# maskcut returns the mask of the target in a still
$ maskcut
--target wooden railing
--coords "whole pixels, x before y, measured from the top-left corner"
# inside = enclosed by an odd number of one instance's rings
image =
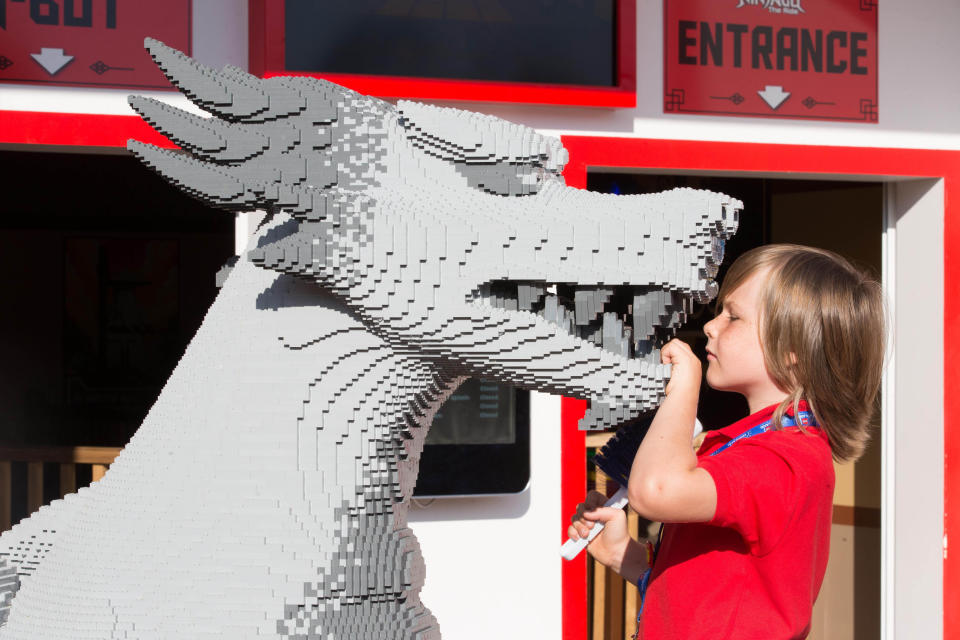
[[[633,635],[636,629],[636,622],[639,605],[639,592],[635,585],[626,583],[620,576],[589,557],[588,562],[588,608],[589,640],[622,640]],[[628,508],[627,513],[628,528],[631,536],[637,539],[646,538],[648,534],[647,530],[641,531],[641,527],[646,523],[633,510]],[[593,487],[598,491],[608,495],[619,486],[597,469]],[[597,450],[614,434],[612,432],[587,434],[587,449]]]
[[[99,480],[121,451],[120,447],[0,447],[0,532],[10,529],[13,523],[13,463],[26,463],[26,509],[28,514],[35,513],[44,503],[44,466],[50,464],[59,465],[59,498],[78,490],[77,476],[78,466],[89,465],[91,482]]]

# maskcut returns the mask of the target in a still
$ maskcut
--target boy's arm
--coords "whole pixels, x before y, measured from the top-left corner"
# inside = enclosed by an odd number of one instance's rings
[[[615,566],[611,565],[610,568],[631,584],[637,585],[642,575],[649,567],[647,560],[647,551],[644,545],[635,540],[631,539],[619,566]]]
[[[701,363],[686,343],[675,339],[662,348],[663,362],[672,365],[671,379],[666,388],[666,396],[640,446],[632,466],[628,486],[629,503],[638,513],[651,520],[665,522],[702,522],[712,520],[716,509],[717,493],[711,474],[697,466],[697,458],[691,447],[702,371]]]
[[[646,546],[631,538],[628,531],[626,515],[623,509],[599,506],[603,504],[603,494],[593,491],[578,508],[568,532],[569,537],[574,540],[587,536],[590,530],[596,522],[602,522],[606,525],[601,533],[588,544],[587,551],[598,561],[635,585],[648,566]]]

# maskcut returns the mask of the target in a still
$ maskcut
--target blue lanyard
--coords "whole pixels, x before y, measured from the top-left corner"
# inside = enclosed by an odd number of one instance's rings
[[[773,419],[757,425],[737,436],[709,454],[709,456],[715,456],[742,439],[749,438],[771,430]],[[638,582],[641,600],[641,604],[637,618],[639,632],[639,623],[645,602],[645,594],[648,587],[652,569],[652,565],[643,574]],[[807,411],[801,411],[796,414],[801,426],[814,426],[818,425],[812,413]],[[781,420],[782,427],[796,426],[798,422],[792,416],[784,415]],[[663,530],[663,524],[661,524],[653,556],[654,563],[658,554]]]
[[[732,439],[716,450],[710,453],[709,456],[714,456],[731,446],[739,440],[749,438],[771,430],[772,419],[755,426],[747,431]],[[803,426],[817,426],[817,423],[812,413],[805,411],[798,412],[799,424]],[[797,422],[794,418],[788,415],[784,415],[781,420],[782,427],[796,426]]]

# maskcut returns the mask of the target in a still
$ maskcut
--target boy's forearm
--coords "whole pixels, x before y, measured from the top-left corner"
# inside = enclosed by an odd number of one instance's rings
[[[647,553],[645,545],[635,540],[631,539],[626,546],[623,556],[616,562],[611,563],[610,568],[630,583],[636,585],[639,579],[649,566],[647,560]]]

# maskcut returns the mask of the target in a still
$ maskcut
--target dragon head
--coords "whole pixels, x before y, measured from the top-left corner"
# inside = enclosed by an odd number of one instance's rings
[[[369,329],[398,350],[415,355],[451,375],[484,377],[532,389],[588,399],[589,407],[581,428],[609,428],[657,405],[670,369],[660,364],[659,347],[674,334],[695,302],[708,302],[717,292],[714,276],[723,257],[725,240],[736,231],[741,203],[721,194],[685,189],[649,195],[603,195],[566,187],[561,174],[568,155],[558,140],[491,116],[405,101],[393,105],[321,80],[292,77],[260,79],[233,67],[215,71],[156,41],[147,40],[147,49],[173,84],[212,117],[200,117],[147,98],[131,97],[132,108],[182,148],[170,151],[131,140],[127,148],[182,190],[221,208],[237,211],[263,209],[286,220],[261,236],[247,256],[258,265],[312,280],[344,301]]]

